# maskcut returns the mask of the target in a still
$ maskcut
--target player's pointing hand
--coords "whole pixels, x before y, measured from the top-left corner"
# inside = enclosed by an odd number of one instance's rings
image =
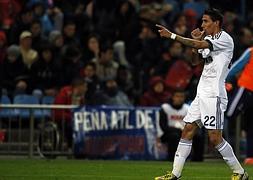
[[[166,28],[164,26],[157,24],[156,23],[156,27],[160,28],[158,31],[161,37],[163,37],[170,38],[172,33]]]

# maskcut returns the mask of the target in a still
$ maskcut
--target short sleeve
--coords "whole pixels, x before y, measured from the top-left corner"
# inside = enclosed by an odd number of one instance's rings
[[[208,48],[212,51],[214,51],[223,50],[229,48],[233,48],[232,45],[231,41],[221,30],[221,32],[212,37],[213,36],[207,36],[203,39],[206,40],[208,42],[210,47]]]

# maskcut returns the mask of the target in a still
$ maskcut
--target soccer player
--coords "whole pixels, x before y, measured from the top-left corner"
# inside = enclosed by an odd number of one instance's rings
[[[221,29],[223,18],[222,14],[216,9],[207,9],[202,16],[202,23],[201,27],[203,31],[198,28],[191,32],[192,39],[183,37],[171,32],[163,26],[159,25],[156,25],[159,29],[160,36],[169,39],[175,40],[187,46],[192,47],[193,56],[192,59],[192,64],[195,65],[203,61],[204,63],[204,67],[197,89],[197,94],[190,106],[187,114],[184,119],[186,123],[182,132],[181,136],[174,159],[173,168],[172,172],[159,177],[156,177],[155,180],[175,180],[180,178],[183,167],[187,158],[191,151],[193,137],[199,127],[204,126],[207,130],[210,143],[212,143],[222,156],[225,161],[231,169],[233,171],[232,180],[248,180],[249,176],[242,167],[236,157],[230,144],[222,137],[222,133],[224,117],[224,112],[228,103],[225,87],[225,79],[229,69],[231,58],[232,60],[234,45],[233,40],[230,35]]]
[[[231,78],[240,74],[237,80],[237,83],[238,87],[235,91],[228,104],[227,116],[229,119],[229,121],[233,120],[243,111],[244,111],[243,115],[245,120],[247,136],[246,135],[247,141],[246,158],[244,162],[245,164],[249,164],[253,165],[253,130],[252,132],[253,126],[253,121],[252,123],[253,113],[252,111],[253,107],[253,53],[253,46],[251,47],[246,49],[245,51],[231,68],[227,78],[228,82]]]

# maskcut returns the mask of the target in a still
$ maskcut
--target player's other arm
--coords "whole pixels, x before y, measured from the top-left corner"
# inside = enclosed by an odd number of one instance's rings
[[[194,49],[193,47],[192,52],[191,64],[194,66],[200,64],[202,61],[203,63],[203,61],[200,55],[197,50],[198,49]]]
[[[209,43],[207,41],[203,40],[194,39],[183,37],[179,35],[175,34],[171,32],[167,29],[164,26],[160,25],[157,24],[156,26],[160,28],[158,31],[161,37],[164,37],[170,39],[175,40],[185,45],[186,46],[191,47],[195,49],[202,49],[209,48]]]
[[[203,62],[201,55],[198,53],[197,49],[193,48],[192,49],[192,56],[191,61],[192,65],[197,65],[202,62]],[[196,40],[203,40],[205,35],[204,31],[202,31],[198,28],[194,29],[191,33],[192,38]]]

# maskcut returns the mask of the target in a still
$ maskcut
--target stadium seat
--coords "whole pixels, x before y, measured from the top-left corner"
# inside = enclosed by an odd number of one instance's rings
[[[12,109],[6,108],[1,108],[0,111],[0,118],[7,118],[13,116],[13,114],[14,114]],[[10,98],[6,95],[2,95],[0,100],[0,104],[11,104],[11,102]]]
[[[1,98],[0,103],[3,104],[11,104],[11,102],[10,98],[6,95],[2,95]]]
[[[43,96],[42,99],[42,104],[49,104],[49,105],[54,103],[54,99],[56,99],[52,96]]]
[[[54,99],[56,99],[52,96],[43,96],[42,99],[42,104],[45,104],[50,105],[54,103]],[[45,116],[46,117],[51,117],[51,109],[43,109],[43,113]]]
[[[14,99],[13,103],[16,104],[40,104],[39,101],[38,97],[30,95],[23,94],[21,95],[16,95],[14,98]],[[31,115],[31,111],[29,109],[25,109],[17,108],[15,110],[15,114],[21,117],[22,118],[29,118]],[[37,118],[42,118],[43,116],[43,114],[41,110],[39,109],[34,109],[33,114],[34,112],[34,117]]]

